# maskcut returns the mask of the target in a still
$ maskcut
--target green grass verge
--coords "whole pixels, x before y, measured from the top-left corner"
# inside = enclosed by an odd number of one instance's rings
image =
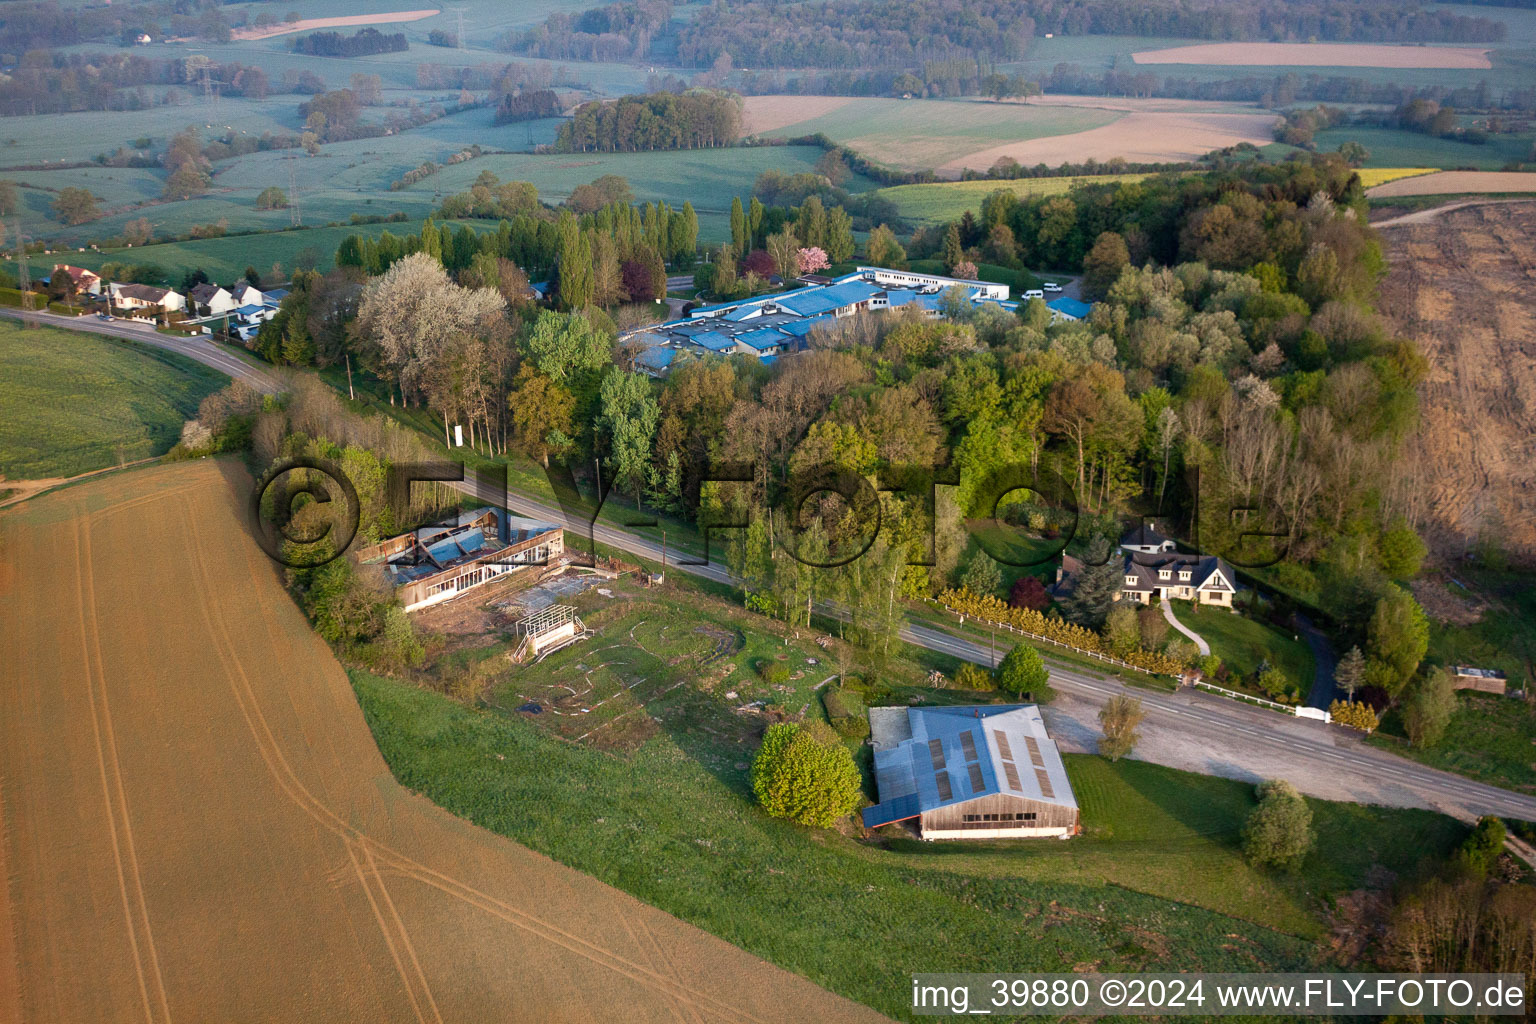
[[[1427,765],[1519,792],[1536,793],[1536,707],[1522,699],[1464,691],[1457,695],[1457,709],[1443,738],[1436,746],[1423,750],[1402,742],[1401,722],[1390,714],[1383,731],[1397,735],[1373,735],[1369,742]]]
[[[27,330],[11,320],[0,322],[0,445],[0,475],[18,479],[70,476],[164,453],[177,442],[183,421],[193,415],[201,399],[229,381],[224,374],[173,354],[104,337],[43,327]]]

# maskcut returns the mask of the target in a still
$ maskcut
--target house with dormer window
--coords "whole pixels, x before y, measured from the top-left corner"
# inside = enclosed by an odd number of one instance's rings
[[[1156,530],[1155,525],[1142,524],[1122,537],[1120,547],[1125,554],[1122,588],[1117,599],[1149,604],[1153,598],[1188,600],[1201,604],[1231,607],[1236,590],[1236,578],[1230,566],[1217,556],[1179,553],[1174,541]]]

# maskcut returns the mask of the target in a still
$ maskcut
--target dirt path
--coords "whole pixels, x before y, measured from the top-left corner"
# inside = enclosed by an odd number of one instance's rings
[[[0,662],[8,667],[0,698],[0,908],[9,907],[15,956],[0,964],[0,989],[14,970],[19,1016],[0,1011],[7,1021],[198,1020],[412,1021],[429,1024],[452,1020],[809,1021],[880,1018],[605,885],[453,816],[397,785],[375,747],[343,671],[307,625],[238,515],[244,473],[209,460],[155,467],[57,492],[0,515]]]
[[[1500,204],[1534,202],[1536,199],[1502,198],[1491,198],[1457,201],[1444,205],[1416,211],[1372,223],[1372,227],[1377,229],[1427,223],[1447,213],[1469,207]]]

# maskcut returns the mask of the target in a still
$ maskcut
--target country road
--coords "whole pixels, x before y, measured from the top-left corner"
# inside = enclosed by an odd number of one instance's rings
[[[1304,792],[1324,798],[1434,809],[1462,818],[1490,814],[1536,821],[1536,796],[1521,795],[1430,768],[1364,744],[1342,729],[1282,715],[1187,689],[1169,693],[1135,687],[1048,659],[1053,687],[1095,710],[1116,693],[1140,698],[1148,715],[1142,730],[1155,748],[1158,732],[1181,745],[1209,752],[1200,768],[1208,773],[1253,780],[1284,775]],[[550,502],[518,493],[501,494],[481,480],[456,485],[477,499],[492,502],[506,501],[515,512],[562,525],[585,536],[588,527],[573,521]],[[926,625],[910,624],[900,634],[909,643],[979,664],[988,664],[992,656],[987,647]],[[660,562],[660,545],[626,531],[599,523],[590,532],[597,542]],[[723,564],[681,565],[671,551],[667,566],[725,585],[736,582]],[[1191,767],[1187,756],[1179,756],[1177,767]]]
[[[1377,229],[1410,225],[1429,222],[1444,214],[1467,207],[1513,203],[1531,202],[1536,200],[1520,198],[1485,198],[1463,200],[1412,212],[1372,223],[1371,227]]]
[[[162,349],[194,360],[247,383],[265,393],[275,393],[281,389],[279,382],[271,375],[225,350],[208,338],[181,337],[158,333],[153,327],[121,319],[105,321],[92,316],[70,317],[43,311],[26,312],[7,308],[0,310],[0,315],[17,320],[27,320],[47,326],[125,339]]]
[[[1345,730],[1256,708],[1216,696],[1184,690],[1172,694],[1131,686],[1049,659],[1053,685],[1067,699],[1047,710],[1050,728],[1075,738],[1064,745],[1090,750],[1096,729],[1091,717],[1112,695],[1125,694],[1140,698],[1147,713],[1138,754],[1144,759],[1223,776],[1251,780],[1282,776],[1310,795],[1331,799],[1435,809],[1464,819],[1487,813],[1536,822],[1536,796],[1515,793],[1427,767],[1367,745]],[[496,487],[472,476],[456,486],[480,501],[506,505],[514,512],[555,523],[598,542],[660,563],[660,544],[611,525],[578,523],[547,499]],[[190,357],[272,393],[281,387],[275,379],[206,341],[176,338],[118,323],[33,313],[32,317],[50,325],[130,338]],[[992,654],[985,646],[928,626],[912,624],[900,631],[904,641],[978,664],[989,664]],[[676,550],[669,552],[668,566],[726,586],[735,582],[723,564],[691,565],[678,563]]]

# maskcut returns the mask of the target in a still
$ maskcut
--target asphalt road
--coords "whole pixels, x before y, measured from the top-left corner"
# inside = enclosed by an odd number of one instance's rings
[[[26,312],[14,309],[0,309],[0,315],[17,320],[30,320],[44,325],[127,339],[182,355],[247,383],[265,393],[276,393],[283,388],[273,376],[241,359],[207,338],[186,338],[158,333],[150,326],[120,319],[105,321],[94,316],[70,317],[44,311]]]
[[[1171,694],[1138,688],[1051,661],[1053,687],[1097,706],[1122,693],[1140,698],[1147,713],[1145,729],[1169,729],[1230,757],[1245,752],[1263,752],[1267,764],[1281,763],[1305,792],[1306,776],[1338,777],[1341,773],[1372,780],[1374,793],[1389,788],[1400,797],[1394,802],[1419,804],[1461,816],[1490,814],[1536,821],[1536,797],[1518,794],[1430,768],[1365,745],[1344,730],[1309,721],[1290,718],[1214,696],[1186,691]],[[269,392],[280,390],[277,380],[206,340],[177,338],[120,322],[32,313],[31,318],[55,326],[132,339],[187,356]],[[457,486],[479,500],[506,505],[516,513],[556,523],[585,536],[587,529],[550,502],[471,480]],[[900,636],[908,642],[979,664],[989,664],[993,653],[976,642],[916,623],[903,629]],[[659,543],[601,522],[590,529],[595,541],[660,562],[662,554]],[[680,565],[671,551],[667,567],[727,585],[735,583],[724,564]],[[20,311],[0,310],[5,315],[20,319]]]
[[[1170,729],[1232,759],[1241,754],[1262,754],[1264,763],[1289,766],[1288,776],[1305,792],[1307,777],[1357,776],[1372,781],[1373,794],[1390,793],[1395,804],[1417,804],[1462,817],[1490,814],[1536,821],[1536,796],[1522,795],[1427,767],[1359,742],[1352,733],[1314,721],[1291,718],[1226,699],[1185,689],[1171,693],[1126,686],[1117,680],[1051,661],[1051,686],[1099,706],[1118,693],[1140,698],[1147,715],[1144,729]],[[900,633],[910,643],[982,665],[990,664],[993,654],[985,646],[925,625],[911,624]],[[460,486],[480,500],[500,503],[504,498],[515,513],[557,523],[585,536],[585,525],[571,522],[556,505],[520,494],[501,495],[492,488],[470,482]],[[598,524],[591,530],[595,541],[660,562],[660,545],[613,526]],[[668,557],[668,571],[682,571],[729,586],[735,582],[724,564],[698,566],[677,564],[675,550]]]

